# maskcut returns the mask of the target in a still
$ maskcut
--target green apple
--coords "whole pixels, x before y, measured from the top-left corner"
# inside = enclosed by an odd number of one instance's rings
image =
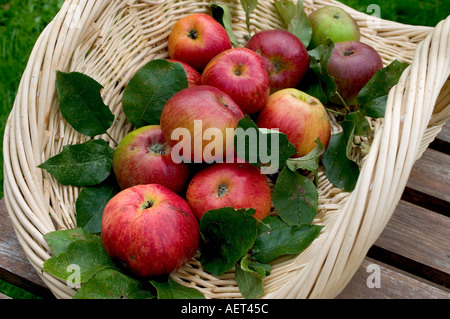
[[[310,19],[312,27],[312,36],[310,44],[311,49],[320,45],[326,43],[327,39],[331,39],[334,43],[346,41],[360,41],[360,32],[359,27],[356,22],[351,16],[350,14],[340,7],[328,5],[318,9],[309,14],[308,18]]]

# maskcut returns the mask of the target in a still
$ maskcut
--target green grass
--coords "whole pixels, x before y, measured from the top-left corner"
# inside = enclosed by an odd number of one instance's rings
[[[435,0],[429,1],[407,0],[384,1],[370,0],[341,0],[340,2],[360,11],[370,15],[374,13],[373,8],[368,6],[375,4],[379,6],[380,17],[384,19],[412,25],[421,25],[434,27],[438,22],[446,18],[450,13],[450,1],[446,0]]]
[[[0,0],[0,104],[0,133],[1,141],[3,141],[3,134],[7,118],[13,105],[18,86],[23,72],[34,44],[42,31],[58,11],[63,2],[62,0]],[[0,198],[3,197],[3,184],[0,187]],[[3,182],[3,168],[0,172],[1,179]],[[3,155],[3,147],[1,144],[0,148]]]
[[[7,118],[13,105],[18,86],[33,46],[39,35],[61,7],[63,0],[0,0],[0,135],[1,141],[3,141],[3,134]],[[342,2],[359,11],[372,15],[373,11],[368,11],[368,6],[375,3],[379,5],[381,18],[408,24],[434,26],[441,20],[446,18],[450,11],[450,1],[446,0],[425,1],[413,0],[381,1],[373,0],[342,0]],[[10,284],[0,280],[0,292],[14,298],[21,299],[36,298],[36,296]],[[2,182],[0,186],[0,198],[3,198],[3,157],[1,157],[0,168],[0,177]],[[0,148],[3,155],[2,142]]]

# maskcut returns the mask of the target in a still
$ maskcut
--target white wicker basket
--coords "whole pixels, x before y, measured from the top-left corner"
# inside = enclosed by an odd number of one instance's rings
[[[55,88],[56,71],[80,71],[92,77],[104,86],[103,98],[117,118],[109,133],[118,141],[133,128],[126,120],[121,107],[121,93],[124,86],[139,69],[152,59],[167,57],[167,37],[175,21],[184,15],[194,12],[209,12],[209,1],[177,0],[160,1],[136,0],[67,0],[60,11],[37,40],[22,78],[15,102],[6,127],[4,139],[4,172],[5,200],[18,238],[29,260],[43,280],[58,298],[71,298],[76,292],[62,281],[42,271],[44,261],[50,257],[48,247],[43,235],[54,230],[75,227],[75,202],[80,189],[61,185],[38,165],[61,151],[64,145],[83,142],[85,138],[64,122],[60,113]],[[369,154],[363,157],[355,148],[355,155],[361,166],[360,176],[355,190],[348,194],[333,186],[321,171],[319,183],[319,212],[314,222],[325,226],[320,235],[304,252],[297,256],[279,259],[274,263],[271,275],[265,278],[265,298],[333,298],[345,287],[360,265],[370,247],[381,233],[398,203],[413,165],[437,134],[450,116],[450,17],[433,28],[405,25],[380,19],[361,13],[332,0],[304,0],[306,12],[328,4],[344,7],[355,19],[362,30],[362,41],[372,45],[381,55],[386,65],[395,59],[412,63],[404,72],[397,86],[391,88],[384,119],[371,121],[374,134]],[[171,275],[174,280],[199,289],[208,298],[222,298],[241,297],[232,272],[217,278],[203,271],[198,259],[194,258],[191,262]],[[272,1],[260,0],[256,9],[251,16],[253,31],[282,27]],[[224,2],[228,4],[233,17],[233,26],[236,37],[241,40],[247,33],[244,12],[238,0]]]

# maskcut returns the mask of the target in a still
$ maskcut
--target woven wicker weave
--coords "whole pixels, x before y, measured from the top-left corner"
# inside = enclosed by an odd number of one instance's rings
[[[75,202],[80,189],[61,185],[37,165],[61,151],[64,145],[83,142],[85,138],[65,123],[60,114],[55,89],[56,70],[82,72],[92,77],[104,86],[103,99],[117,117],[110,134],[118,141],[133,128],[126,120],[121,107],[121,92],[134,73],[152,59],[167,57],[167,37],[176,20],[191,12],[208,12],[209,1],[67,0],[56,17],[43,32],[36,43],[21,81],[15,102],[6,127],[4,139],[4,172],[5,200],[18,238],[29,260],[57,298],[71,298],[76,292],[62,281],[42,271],[43,262],[50,257],[48,247],[42,235],[55,230],[75,227]],[[306,12],[331,3],[342,7],[353,16],[361,28],[362,41],[372,45],[381,55],[386,65],[395,59],[412,63],[404,72],[397,86],[390,90],[385,119],[371,121],[375,137],[365,142],[372,144],[367,156],[355,146],[353,156],[361,166],[360,177],[354,192],[346,193],[332,185],[321,172],[319,184],[319,211],[314,222],[325,226],[319,236],[308,249],[297,256],[279,259],[273,265],[272,274],[265,279],[265,298],[333,298],[345,287],[360,265],[370,247],[381,233],[398,203],[413,165],[437,134],[450,116],[450,17],[433,28],[405,25],[380,19],[361,13],[334,1],[304,1]],[[202,291],[207,298],[220,298],[241,297],[232,272],[217,278],[204,272],[195,257],[191,262],[171,276],[174,280]],[[260,0],[258,6],[251,16],[252,32],[266,29],[283,27],[271,1]],[[233,16],[233,28],[238,41],[244,42],[246,33],[245,14],[238,0],[226,1]]]

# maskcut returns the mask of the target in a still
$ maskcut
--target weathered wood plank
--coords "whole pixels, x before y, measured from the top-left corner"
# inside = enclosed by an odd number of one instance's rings
[[[378,261],[370,258],[366,258],[350,282],[335,299],[450,299],[450,290],[443,287],[439,287],[424,281]]]
[[[448,121],[443,127],[441,131],[436,138],[436,140],[439,140],[446,143],[450,143],[450,121]],[[447,151],[447,152],[450,151],[448,148]]]
[[[400,201],[391,219],[375,243],[375,245],[392,252],[406,257],[433,268],[437,269],[450,275],[450,218],[434,212],[404,201]]]
[[[5,205],[4,199],[0,199],[0,204],[0,278],[1,278],[17,286],[42,297],[50,297],[52,296],[50,292],[35,270],[29,262],[17,238],[10,218]]]
[[[427,149],[413,167],[406,186],[411,189],[439,199],[446,202],[450,202],[450,155],[431,149]]]

